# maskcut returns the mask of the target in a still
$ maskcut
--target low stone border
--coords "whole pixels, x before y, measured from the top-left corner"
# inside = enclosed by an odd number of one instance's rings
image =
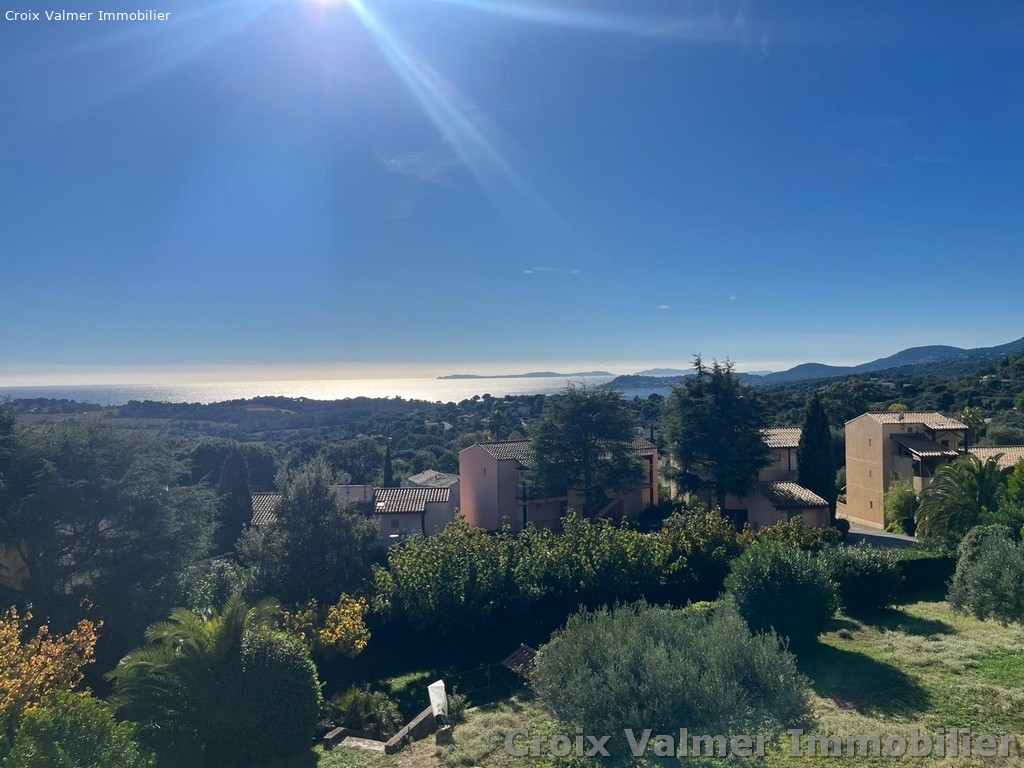
[[[393,754],[399,751],[405,744],[421,740],[435,731],[437,727],[431,706],[428,706],[411,721],[389,740],[385,743],[385,754]]]

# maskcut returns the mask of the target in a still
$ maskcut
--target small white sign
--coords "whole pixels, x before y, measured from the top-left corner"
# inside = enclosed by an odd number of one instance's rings
[[[440,680],[428,686],[428,691],[433,712],[435,717],[446,717],[448,713],[448,702],[444,682]]]

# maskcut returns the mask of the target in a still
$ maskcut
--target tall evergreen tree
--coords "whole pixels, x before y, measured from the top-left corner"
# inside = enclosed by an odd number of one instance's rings
[[[247,461],[240,450],[235,449],[229,452],[220,471],[220,478],[217,488],[218,503],[220,510],[219,524],[214,539],[214,551],[218,554],[233,552],[236,544],[244,529],[251,522],[253,513]]]
[[[835,524],[837,494],[836,483],[836,466],[833,442],[828,418],[821,395],[814,393],[806,405],[802,427],[802,432],[797,451],[799,484],[819,495],[828,502],[832,524]]]
[[[592,516],[608,501],[607,493],[625,493],[638,487],[641,479],[640,461],[633,448],[637,422],[617,391],[569,386],[565,392],[549,397],[540,417],[531,428],[536,465],[529,478],[540,495],[563,496],[570,490],[581,491],[584,497],[584,516]]]
[[[768,426],[756,391],[740,384],[731,361],[720,365],[716,360],[709,370],[698,355],[694,362],[695,374],[686,378],[666,401],[663,413],[663,431],[667,439],[670,455],[675,461],[686,489],[691,491],[706,490],[712,493],[720,509],[724,509],[727,494],[742,497],[750,492],[760,470],[770,464],[770,452],[761,431]]]
[[[52,626],[65,627],[77,622],[83,602],[90,602],[105,624],[97,656],[120,655],[152,619],[167,610],[177,591],[177,576],[188,564],[207,555],[217,507],[207,487],[178,485],[187,474],[187,465],[175,459],[168,445],[143,434],[117,429],[100,420],[58,422],[23,434],[11,475],[11,493],[0,499],[0,537],[25,566],[23,581],[17,586],[22,601],[32,603],[39,614],[50,617]]]
[[[383,487],[387,488],[395,486],[392,454],[390,440],[389,441],[386,450],[384,459],[383,476]]]
[[[333,487],[334,479],[331,469],[323,457],[317,457],[307,465],[282,474],[279,480],[281,499],[275,512],[276,520],[264,528],[247,532],[239,548],[243,559],[251,569],[256,594],[271,595],[286,603],[315,599],[324,604],[334,604],[342,592],[356,592],[369,575],[372,550],[377,534],[377,522],[371,518],[341,506]]]

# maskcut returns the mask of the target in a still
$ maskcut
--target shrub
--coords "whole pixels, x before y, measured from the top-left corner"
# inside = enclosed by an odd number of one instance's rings
[[[542,704],[569,728],[582,726],[588,734],[615,734],[609,747],[623,754],[627,748],[623,730],[652,728],[654,733],[674,733],[683,723],[695,733],[728,734],[773,731],[804,721],[810,713],[807,680],[797,670],[794,657],[780,647],[779,639],[771,634],[753,636],[731,603],[720,603],[711,611],[657,608],[643,603],[575,615],[539,652],[530,681]]]
[[[835,529],[839,531],[841,535],[841,540],[845,541],[849,533],[851,525],[849,520],[842,518],[838,518],[835,523]]]
[[[952,577],[956,566],[956,558],[952,554],[933,550],[926,546],[919,545],[918,547],[893,550],[904,578],[900,593],[905,596],[939,589],[943,589]]]
[[[134,726],[117,722],[108,708],[90,695],[63,692],[49,696],[41,707],[26,714],[15,734],[12,749],[3,762],[4,768],[147,768],[152,765],[152,758],[143,752],[134,738]]]
[[[184,569],[178,578],[180,592],[185,606],[198,612],[224,605],[232,595],[244,589],[246,574],[236,563],[226,558],[210,558],[195,562]]]
[[[468,707],[468,698],[453,688],[452,692],[447,696],[448,704],[448,720],[453,724],[460,724],[465,722],[466,718],[465,714]]]
[[[321,704],[321,692],[316,668],[307,651],[298,641],[280,632],[258,631],[246,637],[239,657],[227,681],[222,701],[229,718],[223,722],[224,730],[206,746],[213,766],[246,765],[270,758],[286,756],[307,750],[312,744],[314,727]]]
[[[296,606],[294,611],[283,611],[282,622],[286,631],[302,643],[314,656],[328,658],[340,655],[354,658],[367,647],[371,635],[363,619],[370,606],[364,598],[355,598],[343,593],[337,603],[325,610],[321,609],[315,599]]]
[[[317,672],[307,650],[295,639],[269,628],[279,609],[275,603],[265,602],[251,608],[236,596],[232,598],[220,613],[210,611],[199,617],[184,608],[174,609],[169,620],[149,627],[146,645],[129,653],[108,676],[116,687],[110,699],[124,717],[140,723],[139,738],[158,753],[161,766],[243,766],[260,759],[290,754],[310,747],[321,698]]]
[[[699,508],[671,516],[664,524],[660,533],[660,542],[662,546],[660,569],[664,579],[665,597],[674,602],[683,602],[684,598],[703,599],[715,599],[721,592],[724,580],[729,571],[729,562],[740,553],[742,548],[733,523],[718,512]]]
[[[755,543],[733,562],[732,571],[725,581],[726,588],[734,597],[740,613],[755,632],[772,630],[789,639],[794,648],[811,644],[824,629],[839,606],[838,588],[819,559],[810,552],[770,540]]]
[[[800,517],[786,522],[782,522],[754,531],[747,526],[740,536],[740,542],[745,546],[749,546],[757,542],[769,541],[810,551],[819,551],[824,548],[839,543],[843,535],[837,528],[825,527],[807,527]]]
[[[370,738],[382,740],[389,739],[402,728],[403,721],[398,706],[384,692],[370,690],[368,685],[351,687],[347,690],[332,697],[327,703],[326,707],[328,716],[334,725],[346,727],[363,733]]]
[[[842,607],[849,613],[860,613],[880,610],[893,604],[896,600],[904,579],[898,558],[891,550],[871,547],[863,543],[856,546],[842,546],[823,551],[820,558],[832,580],[838,585]]]
[[[90,621],[82,620],[75,629],[63,635],[52,633],[46,623],[31,632],[30,627],[33,618],[30,606],[22,616],[13,605],[0,616],[0,738],[7,738],[19,721],[23,713],[38,705],[43,698],[58,691],[75,689],[83,679],[83,668],[94,661],[98,627]]]
[[[1024,623],[1024,545],[1015,542],[1009,529],[1004,526],[979,526],[968,532],[960,546],[957,568],[949,588],[948,601],[955,610],[971,614],[980,619],[993,618],[1004,624],[1015,622]]]
[[[889,488],[885,493],[883,501],[884,519],[888,530],[909,535],[913,535],[915,528],[914,518],[918,504],[918,499],[910,483],[903,480],[898,480],[891,483]]]
[[[987,525],[1003,525],[1008,527],[1016,540],[1020,540],[1024,534],[1024,501],[1015,501],[1007,496],[995,511],[986,510],[982,517],[982,524]]]
[[[491,622],[492,617],[518,613],[529,596],[530,585],[516,577],[515,568],[522,556],[523,544],[508,529],[494,534],[470,527],[460,519],[448,525],[440,534],[426,537],[414,537],[389,548],[387,566],[374,566],[375,596],[374,610],[393,620],[405,620],[416,630],[452,634],[458,630],[474,631]]]

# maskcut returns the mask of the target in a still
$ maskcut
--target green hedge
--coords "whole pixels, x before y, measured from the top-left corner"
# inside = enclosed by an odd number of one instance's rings
[[[900,592],[904,577],[896,553],[890,548],[873,547],[863,543],[856,546],[840,546],[824,550],[819,557],[831,577],[838,585],[842,607],[849,614],[868,613],[881,610],[895,603]]]
[[[899,563],[904,579],[900,593],[904,597],[916,594],[924,591],[940,589],[944,591],[946,585],[952,577],[956,568],[956,558],[949,555],[934,554],[923,552],[919,550],[910,549],[899,551],[900,559]]]
[[[749,546],[732,564],[732,571],[725,581],[726,589],[733,597],[741,615],[755,632],[775,631],[779,636],[788,638],[793,648],[803,648],[813,644],[840,606],[839,589],[822,560],[811,552],[771,540],[764,540]]]

